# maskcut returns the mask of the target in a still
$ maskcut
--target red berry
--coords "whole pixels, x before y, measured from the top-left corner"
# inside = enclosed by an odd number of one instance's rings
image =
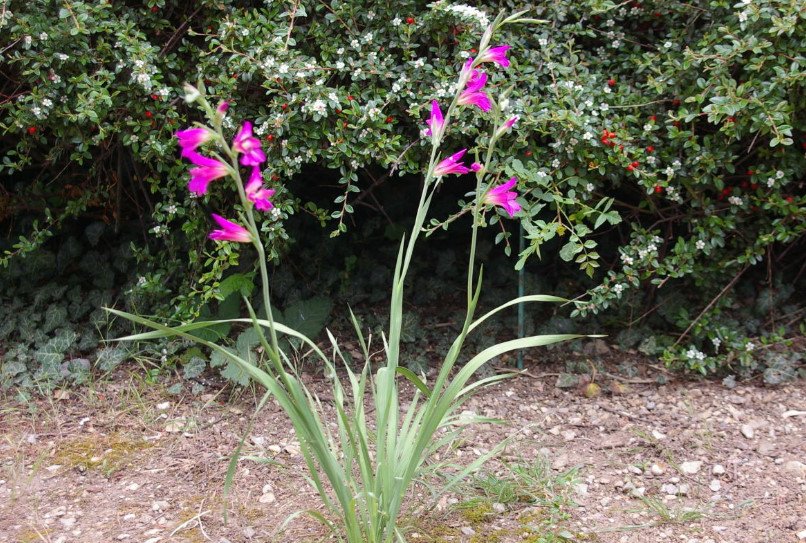
[[[681,122],[679,121],[674,121],[673,124],[676,128],[679,128],[681,126]]]
[[[392,116],[388,116],[385,120],[386,123],[392,123],[394,119]]]
[[[619,145],[619,150],[622,151],[624,150],[624,145],[622,144]]]
[[[156,6],[154,6],[151,8],[151,12],[153,13],[157,13],[159,10],[160,9]]]
[[[732,116],[728,116],[725,122],[728,123],[735,123],[736,118]]]
[[[152,94],[151,97],[152,100],[158,100],[159,98],[160,97],[156,94]]]
[[[471,48],[470,51],[470,53],[474,54],[477,53],[477,49],[473,48]]]
[[[732,191],[732,187],[727,187],[722,190],[722,195],[725,196],[729,195]]]
[[[272,134],[268,134],[265,139],[270,142],[272,142],[274,139],[274,135]]]
[[[792,203],[794,200],[795,199],[791,196],[787,196],[786,199],[786,200],[788,203]]]
[[[528,149],[525,153],[525,156],[530,157],[528,156],[532,156],[532,152],[529,150]]]
[[[638,161],[634,161],[630,164],[634,167],[638,167],[639,166],[639,162]]]
[[[406,19],[406,23],[410,25],[415,23],[415,19],[412,17],[407,17]]]
[[[676,98],[672,100],[672,104],[675,108],[676,107],[680,106],[681,102],[680,99]]]
[[[352,95],[348,95],[347,97],[348,101],[350,101],[354,100],[354,97]]]
[[[286,110],[288,108],[288,104],[286,103],[284,103],[281,105],[281,109]]]
[[[656,185],[654,188],[654,192],[656,193],[660,193],[664,190],[663,189],[660,185]]]
[[[616,85],[616,80],[611,78],[607,82],[608,86],[613,87]]]
[[[653,153],[655,150],[654,146],[651,145],[646,147],[646,151],[649,153]]]
[[[650,121],[655,122],[657,120],[656,115],[651,115],[649,118]]]
[[[153,113],[149,111],[147,111],[146,110],[145,115],[147,118],[151,118],[153,117]]]
[[[630,172],[634,171],[635,167],[631,164],[626,167],[627,171],[631,171]]]
[[[759,185],[756,183],[751,183],[750,188],[753,190],[757,190]]]
[[[30,126],[27,130],[28,134],[33,135],[37,132],[37,128],[34,126]]]
[[[755,174],[754,170],[750,169],[748,169],[746,173],[746,175],[751,176]]]

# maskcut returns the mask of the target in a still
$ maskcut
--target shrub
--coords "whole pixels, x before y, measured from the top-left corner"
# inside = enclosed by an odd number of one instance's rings
[[[426,161],[427,143],[419,133],[429,100],[447,96],[462,59],[472,55],[474,33],[488,22],[494,2],[477,3],[478,8],[449,3],[353,1],[299,2],[293,10],[280,3],[230,1],[174,2],[73,2],[68,6],[43,0],[22,5],[2,20],[14,44],[3,53],[12,97],[0,106],[5,132],[2,171],[17,176],[0,195],[0,217],[25,238],[7,250],[12,254],[32,251],[72,216],[95,216],[128,230],[133,217],[148,224],[136,252],[143,269],[140,287],[171,301],[161,313],[186,321],[213,302],[223,276],[252,265],[230,247],[213,248],[204,241],[205,208],[219,204],[220,193],[189,199],[171,133],[196,115],[175,108],[181,80],[204,79],[211,94],[231,100],[246,117],[253,118],[270,157],[265,174],[275,183],[277,212],[261,220],[269,256],[277,262],[292,239],[283,221],[293,213],[312,217],[334,235],[345,232],[358,205],[366,204],[381,187],[396,191],[398,202],[417,197],[408,177]],[[668,362],[704,372],[732,363],[749,342],[759,344],[765,327],[735,326],[731,319],[738,302],[732,280],[763,263],[771,275],[764,292],[779,301],[784,299],[806,228],[803,183],[804,80],[804,17],[796,3],[783,1],[670,3],[588,1],[538,4],[532,14],[549,22],[529,31],[512,27],[502,37],[519,51],[515,80],[491,79],[491,85],[514,85],[501,107],[521,117],[515,138],[490,159],[496,168],[504,155],[520,159],[505,163],[506,174],[519,176],[527,241],[518,263],[524,265],[547,251],[583,271],[574,280],[591,288],[575,310],[580,317],[619,307],[647,315],[644,321],[660,332],[653,354],[665,351]],[[479,120],[464,114],[455,144],[484,140]],[[436,229],[466,215],[461,196],[456,211],[431,224]],[[511,251],[511,232],[491,216],[505,251]],[[756,320],[760,304],[742,303]],[[283,191],[289,182],[298,199]]]

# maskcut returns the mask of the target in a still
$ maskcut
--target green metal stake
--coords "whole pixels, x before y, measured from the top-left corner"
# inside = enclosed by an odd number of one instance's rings
[[[518,338],[523,338],[525,335],[525,308],[523,303],[518,303]],[[518,272],[518,296],[521,297],[525,295],[525,274],[524,267],[522,267]],[[521,222],[519,222],[519,254],[525,250],[524,244],[525,246],[524,230]],[[523,351],[522,349],[518,351],[517,360],[517,367],[520,371],[524,368],[523,359]]]

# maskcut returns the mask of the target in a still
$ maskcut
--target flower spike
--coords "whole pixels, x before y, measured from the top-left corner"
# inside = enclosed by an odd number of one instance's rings
[[[434,141],[439,140],[444,132],[445,124],[444,118],[437,100],[432,101],[430,118],[426,122],[429,128],[426,131],[426,135],[431,136]]]
[[[478,70],[473,70],[467,82],[465,90],[460,93],[457,103],[461,105],[475,105],[483,111],[488,112],[492,106],[489,96],[482,90],[487,80],[487,74]]]
[[[190,168],[190,180],[188,185],[188,189],[195,194],[199,195],[207,193],[209,183],[216,179],[223,177],[229,174],[229,170],[227,166],[218,160],[214,159],[192,152],[185,156],[197,167]]]
[[[505,68],[510,66],[510,60],[506,57],[507,51],[512,47],[508,45],[499,45],[488,49],[477,58],[477,63],[489,62],[493,62]]]
[[[517,177],[512,177],[509,181],[494,188],[489,190],[483,199],[484,203],[497,206],[501,206],[511,218],[516,213],[521,210],[521,206],[517,203],[516,199],[518,195],[517,192],[508,190],[517,184]]]
[[[206,128],[198,127],[177,131],[175,134],[178,140],[179,145],[182,149],[181,154],[182,157],[188,158],[195,152],[198,147],[211,139],[214,134]]]
[[[230,241],[244,243],[252,242],[252,237],[248,230],[243,227],[224,218],[216,214],[212,214],[212,218],[217,222],[221,229],[211,231],[208,237],[211,239],[221,241]]]
[[[252,135],[252,123],[246,120],[241,127],[234,138],[232,147],[236,152],[241,153],[240,163],[245,166],[258,166],[266,160],[266,156],[261,147],[260,140]]]
[[[458,152],[448,157],[437,164],[434,169],[434,177],[438,178],[446,175],[453,174],[461,175],[470,172],[471,170],[458,161],[466,154],[466,149],[463,149]]]
[[[249,181],[245,187],[245,192],[247,197],[255,206],[255,208],[261,211],[268,211],[274,207],[270,199],[274,194],[276,190],[263,188],[263,181],[262,174],[259,167],[253,167],[252,171],[250,175]]]

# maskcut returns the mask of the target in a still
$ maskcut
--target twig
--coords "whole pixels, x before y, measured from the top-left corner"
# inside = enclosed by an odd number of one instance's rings
[[[640,418],[625,412],[614,409],[600,404],[599,407],[602,410],[633,420],[640,420]]]
[[[626,378],[607,372],[603,372],[604,375],[612,379],[629,384],[656,384],[657,381],[653,379],[634,379]]]
[[[202,500],[199,513],[178,526],[171,532],[170,537],[172,537],[179,531],[187,528],[189,524],[193,522],[197,522],[202,533],[208,540],[210,539],[204,531],[202,526],[201,519],[204,515],[210,514],[212,512],[209,510],[205,511],[201,511],[201,505],[205,502]]]
[[[518,376],[523,376],[528,377],[534,379],[541,379],[545,377],[556,377],[562,375],[559,373],[548,373],[534,374],[530,373],[526,370],[516,370],[508,368],[500,367],[495,368],[496,373],[507,373],[514,374]]]
[[[677,346],[688,334],[693,327],[716,302],[732,287],[745,271],[749,268],[749,263],[737,273],[733,278],[720,292],[698,315],[689,325],[683,333],[678,337],[673,346]]]

